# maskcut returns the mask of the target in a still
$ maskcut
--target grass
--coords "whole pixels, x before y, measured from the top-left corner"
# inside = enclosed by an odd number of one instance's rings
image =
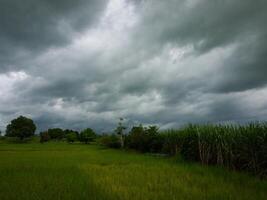
[[[97,199],[101,200],[110,199],[132,200],[183,199],[213,199],[227,199],[231,200],[240,199],[248,200],[255,199],[259,200],[267,199],[267,182],[243,173],[235,172],[231,172],[221,168],[204,166],[197,164],[184,162],[177,158],[164,158],[130,152],[126,152],[118,150],[106,149],[94,145],[68,144],[62,142],[41,144],[36,143],[24,144],[9,144],[2,142],[0,146],[0,200],[6,200],[19,199],[21,200],[62,199],[66,200],[71,199]]]
[[[230,169],[245,171],[260,177],[267,177],[267,123],[255,122],[243,125],[223,125],[219,124],[215,125],[213,124],[195,125],[191,124],[179,130],[168,130],[162,132],[163,144],[164,149],[169,153],[172,154],[180,153],[185,160],[195,161],[207,165],[215,165],[224,166]]]

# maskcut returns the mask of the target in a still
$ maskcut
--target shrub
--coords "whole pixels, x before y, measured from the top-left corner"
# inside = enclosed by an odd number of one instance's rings
[[[184,142],[184,136],[183,134],[184,132],[180,130],[176,130],[173,129],[169,130],[162,131],[160,135],[161,135],[163,142],[162,148],[162,152],[171,155],[175,155],[181,152],[182,146]]]
[[[43,131],[45,132],[40,132],[40,142],[42,143],[47,142],[51,139],[50,136],[47,131]]]
[[[135,149],[142,152],[157,152],[161,151],[163,143],[163,142],[159,134],[158,129],[156,126],[143,127],[142,125],[134,127],[133,127],[128,135],[127,134],[126,141],[126,145],[128,148]]]
[[[99,138],[99,144],[110,148],[120,148],[121,146],[120,140],[118,136],[114,134],[110,135],[104,135]]]

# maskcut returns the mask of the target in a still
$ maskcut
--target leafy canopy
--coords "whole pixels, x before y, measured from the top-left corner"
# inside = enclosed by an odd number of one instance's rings
[[[6,136],[9,137],[17,137],[21,139],[22,140],[25,138],[32,136],[33,136],[36,129],[36,125],[34,124],[33,120],[23,116],[19,116],[18,118],[12,120],[10,124],[7,125],[6,130]]]
[[[88,143],[94,141],[95,137],[96,139],[96,135],[95,132],[90,128],[86,128],[88,129],[83,129],[85,130],[81,131],[80,136],[80,141],[86,143]]]

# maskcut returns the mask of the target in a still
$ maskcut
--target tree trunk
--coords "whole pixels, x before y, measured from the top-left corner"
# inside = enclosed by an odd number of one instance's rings
[[[124,144],[123,135],[121,133],[120,136],[121,148],[124,148]]]

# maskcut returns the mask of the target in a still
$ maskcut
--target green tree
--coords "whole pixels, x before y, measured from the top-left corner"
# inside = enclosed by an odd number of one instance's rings
[[[72,143],[77,140],[77,136],[75,132],[70,132],[72,133],[68,133],[66,136],[68,142],[71,143]]]
[[[12,120],[10,124],[7,125],[6,130],[6,136],[9,137],[17,137],[21,140],[28,137],[33,136],[36,129],[36,125],[34,124],[33,120],[23,116],[19,116],[18,118]]]
[[[143,127],[141,123],[139,126],[134,126],[126,137],[126,140],[125,145],[129,148],[135,149],[142,152],[153,152],[160,151],[162,148],[162,142],[158,132],[159,128],[156,126]]]
[[[88,129],[83,129],[85,130],[81,131],[80,136],[80,141],[86,143],[86,144],[95,140],[96,136],[95,132],[90,128],[86,128]]]
[[[62,129],[58,128],[51,128],[53,129],[48,129],[48,133],[51,139],[60,140],[64,138],[65,136],[64,131]]]
[[[128,128],[123,125],[123,120],[125,119],[121,118],[120,117],[117,128],[115,129],[115,133],[119,136],[120,140],[121,148],[124,148],[124,132],[123,134],[124,130],[125,130]]]

